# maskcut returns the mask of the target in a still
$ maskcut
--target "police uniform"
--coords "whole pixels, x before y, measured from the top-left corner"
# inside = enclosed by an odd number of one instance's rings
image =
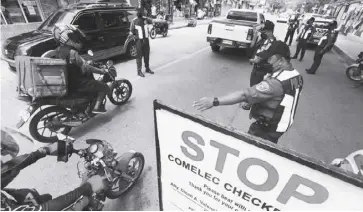
[[[310,40],[315,31],[315,29],[312,25],[308,25],[304,27],[304,28],[299,35],[298,40],[298,42],[296,52],[293,58],[293,59],[297,59],[299,53],[300,53],[301,50],[301,53],[300,59],[301,61],[304,57],[307,45],[307,41]]]
[[[291,45],[294,35],[295,32],[298,26],[298,21],[296,20],[290,20],[289,26],[285,37],[284,41],[286,44],[289,39],[289,46]]]
[[[315,50],[314,57],[314,61],[310,69],[306,69],[307,73],[311,74],[315,74],[321,63],[321,61],[325,53],[331,49],[331,48],[334,44],[334,40],[335,38],[332,30],[328,30],[319,41],[318,44],[318,45]]]
[[[142,65],[142,57],[144,57],[144,61],[146,70],[150,70],[149,67],[149,56],[150,52],[149,37],[149,31],[148,27],[152,24],[152,20],[147,18],[142,17],[144,18],[136,18],[132,20],[130,30],[132,34],[136,36],[136,40],[137,56],[136,60],[137,64],[137,69],[138,73],[141,73]]]
[[[261,82],[266,74],[270,72],[271,71],[265,68],[267,64],[266,60],[262,60],[259,64],[254,64],[253,69],[251,73],[250,80],[250,86],[256,85],[257,84]],[[271,45],[277,39],[274,37],[271,38],[263,39],[256,45],[255,55],[259,55],[262,52],[269,49]],[[267,30],[273,30],[275,25],[271,22],[267,20],[264,29]]]
[[[275,72],[260,83],[247,89],[246,96],[247,102],[253,106],[250,112],[250,117],[256,120],[250,127],[248,133],[265,139],[275,143],[277,143],[278,139],[287,131],[292,124],[294,119],[300,95],[303,85],[303,79],[297,70],[283,70]],[[288,46],[280,41],[276,41],[267,54],[271,56],[275,54],[284,54],[289,55],[289,49]],[[274,47],[279,48],[283,44],[285,49],[273,50]],[[288,53],[282,53],[286,51],[288,51]]]

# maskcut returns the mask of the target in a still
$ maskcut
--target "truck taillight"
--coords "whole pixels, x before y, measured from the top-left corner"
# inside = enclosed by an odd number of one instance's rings
[[[253,29],[249,29],[248,32],[247,36],[247,40],[252,40],[253,38]]]
[[[209,24],[207,33],[210,34],[212,33],[212,24]]]

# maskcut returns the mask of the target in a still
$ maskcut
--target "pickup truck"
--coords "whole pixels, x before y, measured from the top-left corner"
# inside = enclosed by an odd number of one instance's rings
[[[216,52],[220,50],[221,47],[234,48],[243,48],[247,50],[248,56],[252,56],[253,51],[252,50],[259,36],[258,31],[263,25],[265,23],[265,19],[263,14],[257,11],[246,9],[230,9],[225,18],[220,20],[212,20],[208,27],[207,34],[207,40],[210,44],[212,51]]]

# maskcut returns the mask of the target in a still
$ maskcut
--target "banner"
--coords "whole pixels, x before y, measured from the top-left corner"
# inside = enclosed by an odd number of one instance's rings
[[[249,135],[232,131],[227,128],[167,106],[154,100],[154,111],[158,170],[160,210],[252,210],[269,211],[292,210],[356,210],[363,211],[363,181],[352,174],[341,171],[335,167],[331,167],[307,157]]]

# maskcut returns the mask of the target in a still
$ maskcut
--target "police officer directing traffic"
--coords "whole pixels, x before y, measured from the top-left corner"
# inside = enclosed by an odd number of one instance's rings
[[[149,25],[152,25],[152,20],[148,18],[143,16],[143,11],[140,7],[137,10],[137,16],[136,18],[132,20],[130,28],[130,34],[135,36],[136,38],[137,57],[136,61],[137,65],[137,72],[140,77],[145,77],[141,70],[142,68],[142,57],[144,57],[144,61],[146,70],[146,73],[154,74],[154,72],[150,70],[149,63],[150,48],[149,41],[149,31],[148,29]]]
[[[301,50],[301,55],[299,61],[303,61],[302,60],[304,57],[307,45],[307,41],[308,41],[313,37],[311,36],[315,33],[315,29],[313,25],[315,18],[313,17],[307,21],[307,25],[303,28],[297,39],[298,42],[297,47],[295,54],[292,58],[293,59],[297,59],[298,56]]]
[[[289,48],[283,41],[274,41],[271,47],[260,54],[262,58],[268,58],[268,63],[272,65],[273,69],[271,76],[267,77],[260,83],[244,90],[237,91],[221,97],[205,97],[193,103],[193,106],[202,111],[221,105],[233,105],[242,102],[247,102],[252,105],[250,117],[256,120],[250,127],[248,133],[275,143],[277,143],[279,138],[286,132],[291,125],[293,121],[297,107],[299,96],[303,86],[303,79],[297,70],[295,70],[289,60],[290,56]]]
[[[254,64],[251,74],[250,79],[250,85],[251,87],[261,82],[266,74],[271,72],[271,69],[268,69],[269,65],[266,60],[261,60],[261,59],[258,55],[262,52],[270,48],[272,42],[276,41],[276,38],[273,33],[274,31],[274,27],[275,27],[274,23],[268,20],[267,19],[264,25],[264,26],[260,31],[261,40],[257,42],[255,49],[254,58],[249,61]],[[246,102],[242,102],[244,103],[241,103],[242,108],[246,110],[250,110],[250,105]]]
[[[290,47],[294,36],[294,34],[299,25],[298,16],[299,15],[295,15],[294,18],[289,20],[289,25],[284,41],[286,44],[289,39],[289,45]]]
[[[314,59],[314,61],[312,65],[309,69],[305,69],[308,74],[315,74],[321,63],[322,57],[323,59],[324,54],[332,48],[334,44],[335,36],[334,30],[335,30],[337,26],[337,22],[335,21],[329,25],[328,30],[319,41],[318,44],[318,45],[315,50]]]

